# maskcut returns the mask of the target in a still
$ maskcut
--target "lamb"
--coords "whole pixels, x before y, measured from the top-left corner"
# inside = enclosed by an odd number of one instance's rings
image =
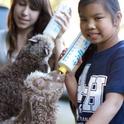
[[[37,71],[36,71],[28,75],[28,76],[24,82],[25,88],[25,92],[23,92],[23,101],[22,108],[20,112],[16,117],[12,117],[0,123],[1,124],[55,124],[56,122],[56,118],[55,114],[56,110],[56,103],[61,96],[63,92],[63,89],[64,75],[59,74],[57,71],[54,71],[49,73],[45,73]]]
[[[31,40],[33,41],[28,42],[26,46],[21,50],[14,63],[12,64],[10,64],[0,70],[0,118],[1,124],[2,124],[3,121],[8,119],[12,117],[16,117],[20,112],[22,110],[23,96],[24,98],[23,92],[25,91],[24,80],[26,79],[27,75],[36,70],[38,70],[42,72],[48,72],[48,70],[49,66],[48,61],[52,54],[52,52],[54,48],[54,44],[53,40],[49,37],[44,35],[36,35],[38,36],[34,36]],[[28,100],[27,102],[29,102]],[[8,122],[7,124],[9,124]]]
[[[27,90],[26,91],[24,95],[25,96],[27,96],[23,98],[28,98],[30,101],[30,105],[28,106],[32,106],[28,109],[31,110],[32,116],[32,120],[28,120],[30,121],[30,124],[55,124],[56,122],[56,115],[55,117],[56,111],[56,107],[57,109],[56,103],[62,95],[64,91],[64,84],[65,76],[61,74],[60,75],[57,71],[53,71],[49,73],[45,73],[36,71],[34,73],[30,74],[24,82],[24,84]],[[25,116],[24,112],[23,114],[19,114],[24,116],[22,117],[26,117]],[[27,100],[23,99],[25,100],[24,101],[29,101]],[[17,117],[17,121],[18,123],[18,119]],[[24,120],[22,119],[19,120],[20,123],[20,120]],[[25,109],[24,109],[25,111],[27,110]],[[24,103],[26,102],[22,102]],[[29,114],[28,115],[29,117]]]
[[[30,90],[32,94],[30,98],[32,105],[32,123],[30,124],[55,124],[56,122],[56,118],[55,114],[57,106],[56,107],[56,103],[62,95],[64,91],[63,84],[64,84],[65,76],[61,74],[60,74],[56,71],[55,71],[48,73],[37,72],[31,73],[33,74],[28,76],[24,83],[27,88],[32,90]],[[35,104],[35,108],[34,109],[33,104]],[[33,94],[32,92],[33,90]],[[38,76],[40,77],[37,77]]]

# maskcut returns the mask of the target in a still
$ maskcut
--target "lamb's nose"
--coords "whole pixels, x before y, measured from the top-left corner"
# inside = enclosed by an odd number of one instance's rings
[[[41,63],[40,66],[42,72],[47,73],[49,72],[49,65],[46,63]]]

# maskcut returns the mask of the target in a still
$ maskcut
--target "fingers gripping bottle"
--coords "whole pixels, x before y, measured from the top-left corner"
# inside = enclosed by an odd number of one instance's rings
[[[56,38],[59,34],[61,32],[61,28],[62,28],[60,24],[58,22],[57,24],[56,18],[56,14],[59,14],[62,19],[64,20],[65,16],[60,13],[61,12],[67,13],[70,14],[72,10],[71,6],[67,5],[69,4],[64,4],[64,3],[60,5],[57,11],[53,16],[48,24],[43,32],[43,34],[49,35],[50,36],[54,39],[56,39]]]
[[[89,46],[90,45],[90,41],[89,41],[85,39],[84,38],[80,32],[79,34],[76,38],[72,43],[68,49],[65,54],[60,60],[58,63],[59,66],[58,71],[64,74],[66,74],[67,71],[73,71],[74,68],[78,62],[78,61],[83,55]]]

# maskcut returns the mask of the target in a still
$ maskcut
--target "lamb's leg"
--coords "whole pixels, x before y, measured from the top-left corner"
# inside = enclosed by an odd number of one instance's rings
[[[18,116],[17,117],[16,121],[15,119],[15,124],[19,124],[18,123],[20,124],[20,122],[23,124],[31,124],[32,120],[32,103],[30,101],[30,96],[27,92],[26,94],[23,94],[23,100],[22,109]]]

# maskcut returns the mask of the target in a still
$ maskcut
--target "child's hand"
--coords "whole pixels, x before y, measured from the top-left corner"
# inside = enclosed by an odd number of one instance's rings
[[[82,63],[83,61],[82,60],[82,56],[78,61],[76,65],[73,70],[74,75],[75,73],[79,67]],[[69,49],[65,48],[60,55],[59,60],[65,55],[67,50]]]
[[[67,29],[69,25],[71,16],[71,11],[70,13],[66,13],[62,11],[60,12],[56,14],[55,13],[56,18],[56,22],[61,25],[62,29],[58,37],[61,37],[62,35]]]
[[[64,56],[67,50],[67,48],[65,48],[62,52],[59,57],[59,60]]]

